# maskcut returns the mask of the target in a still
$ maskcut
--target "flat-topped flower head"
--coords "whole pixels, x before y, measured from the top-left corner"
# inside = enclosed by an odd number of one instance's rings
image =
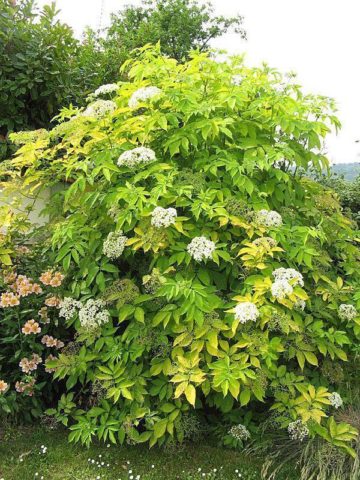
[[[287,296],[292,294],[293,292],[293,287],[285,280],[277,280],[272,284],[271,288],[271,292],[274,297],[278,299],[283,299]]]
[[[340,304],[338,311],[339,319],[349,321],[354,319],[358,314],[356,309],[353,305],[349,304]]]
[[[151,149],[146,147],[136,147],[136,148],[123,152],[120,156],[117,162],[118,166],[125,166],[131,168],[135,167],[142,164],[147,164],[152,162],[156,160],[156,156],[155,152]]]
[[[302,274],[296,270],[291,268],[285,268],[281,267],[273,271],[272,274],[275,280],[276,281],[277,281],[281,280],[286,281],[292,285],[293,286],[298,286],[296,285],[304,286],[304,283]]]
[[[124,235],[122,231],[117,232],[110,232],[107,237],[103,244],[103,251],[104,255],[111,259],[115,259],[119,258],[122,254],[124,250],[128,238]]]
[[[117,107],[115,103],[116,102],[114,102],[110,100],[97,100],[91,104],[83,111],[81,115],[87,117],[101,118],[115,111]]]
[[[97,88],[93,94],[94,97],[98,97],[102,95],[106,95],[117,92],[119,88],[120,87],[116,84],[105,84]]]
[[[212,255],[215,250],[216,246],[214,242],[210,240],[203,236],[199,236],[201,237],[196,237],[191,240],[187,247],[187,251],[194,260],[200,261],[212,258]]]
[[[110,318],[110,313],[104,308],[106,303],[101,300],[90,299],[84,304],[83,304],[79,312],[79,319],[82,327],[90,330],[98,327],[104,324],[109,322]]]
[[[337,392],[333,392],[329,397],[329,400],[332,406],[336,409],[340,408],[343,404],[343,401],[341,396]]]
[[[289,437],[293,440],[297,440],[301,442],[309,435],[309,430],[307,426],[300,420],[297,420],[290,423],[289,422],[288,429]]]
[[[149,86],[147,87],[143,87],[135,91],[132,95],[129,100],[128,106],[133,109],[138,107],[140,103],[143,103],[154,97],[155,97],[161,94],[162,90],[154,86]]]
[[[262,226],[269,227],[278,227],[282,225],[282,218],[280,214],[278,212],[264,209],[263,209],[255,213],[255,222],[260,225]]]
[[[165,227],[165,228],[175,223],[177,217],[177,213],[176,209],[172,208],[165,208],[157,206],[153,211],[151,215],[152,215],[151,223],[154,227],[158,228]]]
[[[245,302],[238,304],[235,308],[234,315],[236,319],[240,321],[240,323],[245,323],[249,321],[251,321],[255,322],[259,316],[260,314],[259,310],[258,309],[254,303],[250,302]]]
[[[239,441],[244,441],[248,440],[251,436],[250,432],[249,431],[244,425],[240,424],[231,427],[228,433],[231,436],[235,439]]]
[[[59,306],[59,317],[63,317],[67,320],[69,320],[74,317],[74,316],[81,307],[82,306],[81,302],[70,297],[66,297],[60,301]]]

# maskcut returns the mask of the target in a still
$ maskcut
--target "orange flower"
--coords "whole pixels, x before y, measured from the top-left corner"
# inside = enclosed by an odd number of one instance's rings
[[[36,321],[32,319],[28,321],[27,321],[22,329],[22,333],[26,334],[24,335],[36,334],[41,332],[41,327],[40,329],[39,323],[35,322]]]
[[[8,385],[5,381],[1,380],[0,381],[0,393],[4,393],[7,390],[8,386]]]

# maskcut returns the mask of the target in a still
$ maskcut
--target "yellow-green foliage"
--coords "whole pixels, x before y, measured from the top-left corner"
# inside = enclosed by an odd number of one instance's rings
[[[339,305],[359,303],[359,251],[351,222],[344,216],[333,198],[330,212],[323,187],[298,175],[299,169],[327,167],[327,161],[321,152],[322,142],[332,125],[338,127],[329,98],[304,95],[298,85],[268,67],[249,69],[237,57],[221,64],[202,54],[195,54],[190,61],[182,65],[147,46],[123,67],[130,77],[112,96],[114,110],[93,116],[75,109],[62,111],[60,124],[47,135],[19,149],[9,174],[23,177],[24,183],[44,187],[66,181],[67,188],[53,197],[52,245],[57,260],[67,274],[68,295],[83,302],[90,298],[104,298],[112,320],[90,330],[75,314],[69,322],[80,332],[81,348],[74,353],[63,352],[51,365],[56,369],[55,378],[67,378],[68,395],[63,397],[57,413],[71,425],[70,439],[87,443],[96,435],[103,440],[163,443],[172,438],[183,440],[182,418],[195,409],[204,416],[215,413],[227,429],[234,423],[249,423],[249,411],[254,415],[249,428],[253,430],[274,410],[274,419],[281,429],[297,419],[307,423],[311,434],[320,433],[343,446],[353,438],[354,432],[325,421],[332,408],[329,394],[334,389],[319,369],[326,358],[345,363],[351,356],[351,344],[359,339],[360,317],[339,318]],[[155,152],[156,160],[129,166],[117,162],[121,154],[141,145]],[[273,270],[290,267],[300,273],[304,282],[291,278],[286,283],[287,293],[281,298],[275,295]],[[204,237],[216,246],[207,259],[196,261],[186,249],[194,237]],[[127,238],[125,247],[117,259],[103,254],[103,243],[112,231]],[[176,209],[177,217],[165,228],[152,224],[152,213],[157,206]],[[127,105],[134,92],[149,85],[161,89],[150,99]],[[257,315],[249,320],[237,313],[236,305],[246,302],[256,306]],[[263,209],[281,214],[282,224],[260,220]],[[75,404],[78,399],[92,396],[93,387],[102,392],[93,402]]]

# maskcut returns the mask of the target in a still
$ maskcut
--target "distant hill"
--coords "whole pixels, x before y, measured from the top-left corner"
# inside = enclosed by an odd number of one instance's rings
[[[331,167],[331,171],[336,174],[344,176],[345,179],[350,181],[355,179],[359,174],[360,176],[360,163],[358,162],[352,162],[354,163],[349,163],[335,164]]]

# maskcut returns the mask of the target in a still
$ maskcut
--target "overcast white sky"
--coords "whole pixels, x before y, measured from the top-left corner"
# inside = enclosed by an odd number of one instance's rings
[[[248,64],[258,64],[263,61],[282,71],[297,71],[299,82],[309,91],[334,97],[338,101],[340,119],[343,125],[341,133],[328,139],[328,156],[334,163],[360,161],[360,143],[355,143],[360,137],[360,69],[359,58],[360,36],[360,0],[212,0],[217,14],[227,15],[242,14],[245,18],[244,25],[248,34],[248,42],[242,41],[238,36],[229,34],[213,43],[213,47],[226,49],[231,53],[239,53],[246,52]],[[110,13],[120,10],[124,5],[142,3],[138,0],[57,0],[57,5],[61,12],[61,18],[73,28],[78,37],[86,25],[98,28],[100,20],[103,27],[108,24]],[[51,0],[38,0],[39,7]]]

